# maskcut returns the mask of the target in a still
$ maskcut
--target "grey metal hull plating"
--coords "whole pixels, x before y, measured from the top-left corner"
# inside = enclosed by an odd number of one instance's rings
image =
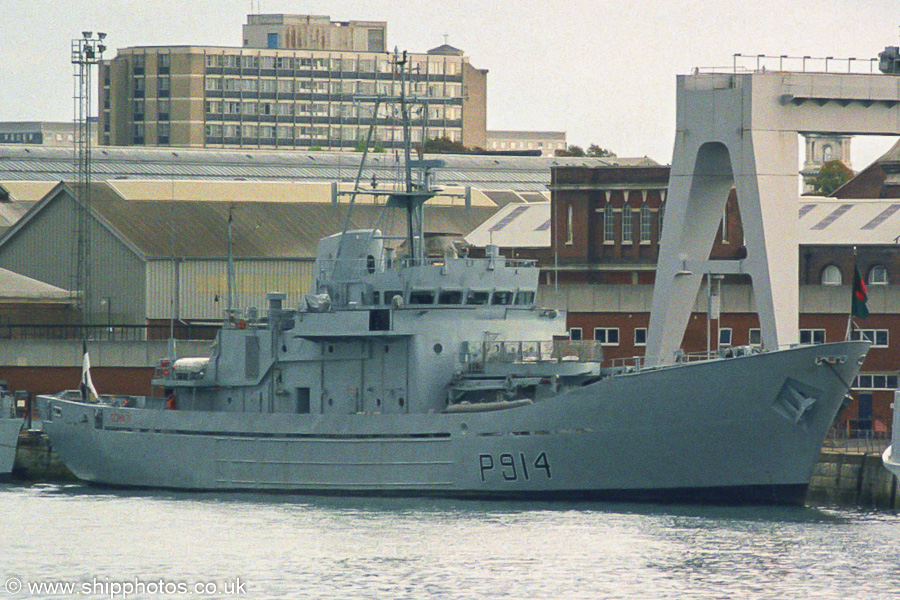
[[[487,497],[594,497],[755,502],[801,502],[827,432],[868,347],[866,342],[843,342],[684,365],[607,378],[527,406],[475,413],[312,415],[227,413],[113,408],[52,399],[52,419],[44,423],[53,445],[69,469],[83,480],[106,485],[205,490],[258,490],[362,494],[427,494]]]

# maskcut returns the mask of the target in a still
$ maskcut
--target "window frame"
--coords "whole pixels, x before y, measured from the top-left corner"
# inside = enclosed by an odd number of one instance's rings
[[[595,327],[593,333],[595,342],[599,342],[601,346],[619,346],[621,338],[619,327]],[[610,340],[610,334],[614,332],[614,341]]]
[[[729,327],[719,327],[717,337],[719,347],[729,347],[733,346],[733,328]],[[723,335],[727,333],[727,341],[723,341]]]
[[[807,328],[799,330],[799,343],[802,345],[814,345],[823,344],[827,342],[826,330],[823,328]],[[809,341],[803,342],[804,333],[809,335]],[[821,341],[817,341],[816,338],[821,333]]]

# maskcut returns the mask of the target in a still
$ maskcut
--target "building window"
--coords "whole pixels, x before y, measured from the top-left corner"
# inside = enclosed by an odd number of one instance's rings
[[[801,329],[799,333],[800,335],[800,344],[806,345],[815,344],[824,344],[826,340],[825,329]]]
[[[838,267],[834,265],[828,265],[823,270],[821,279],[822,285],[842,285],[842,278],[841,273]]]
[[[594,328],[594,340],[605,346],[619,346],[619,328]]]
[[[578,327],[574,327],[569,329],[569,334],[570,340],[577,341],[581,341],[583,338],[582,328]]]
[[[660,203],[658,210],[657,216],[658,222],[658,235],[661,241],[663,230],[663,224],[665,208],[665,203]]]
[[[646,346],[647,328],[634,328],[634,346]]]
[[[719,335],[718,346],[732,346],[732,328],[719,328]]]
[[[649,203],[645,202],[641,205],[640,212],[640,243],[651,243],[651,212]]]
[[[613,207],[611,202],[607,201],[604,208],[603,223],[603,235],[604,243],[609,244],[613,244],[615,241],[615,224]]]
[[[169,140],[170,128],[169,123],[159,123],[157,127],[157,131],[158,143],[163,144],[168,144]]]
[[[573,245],[573,208],[571,204],[567,204],[566,209],[566,245]]]
[[[871,342],[872,347],[879,348],[889,347],[889,331],[886,329],[862,329],[860,330],[854,330],[851,334],[851,339],[856,340],[867,340]]]
[[[757,328],[750,328],[749,331],[749,344],[753,346],[760,346],[762,342],[761,341],[761,329]]]
[[[870,269],[868,277],[868,283],[871,285],[884,285],[888,284],[887,269],[882,265],[875,265]]]
[[[898,388],[898,376],[895,374],[860,374],[856,379],[852,388],[858,389],[875,390],[894,390]]]
[[[158,66],[163,68],[170,67],[171,62],[171,58],[169,54],[158,54]]]
[[[623,243],[632,243],[633,239],[633,212],[626,199],[626,203],[623,207],[622,214],[622,239]]]

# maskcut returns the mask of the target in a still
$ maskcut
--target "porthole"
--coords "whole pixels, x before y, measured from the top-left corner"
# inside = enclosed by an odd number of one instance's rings
[[[443,349],[441,344],[440,343],[436,343],[433,349],[435,354],[441,354],[442,350]]]
[[[328,347],[328,351],[329,353],[333,353],[334,351],[334,349],[333,345],[329,345]]]
[[[328,400],[328,404],[329,406],[333,406],[334,402],[333,398],[329,398]]]
[[[382,402],[380,398],[378,399],[376,399],[376,405],[377,407],[381,407]]]
[[[404,398],[400,397],[402,398],[399,398],[398,403],[399,406],[402,407],[404,406]]]

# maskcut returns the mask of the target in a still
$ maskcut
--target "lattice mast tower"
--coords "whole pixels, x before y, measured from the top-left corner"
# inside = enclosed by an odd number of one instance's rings
[[[93,309],[92,301],[90,220],[91,208],[91,147],[92,77],[93,67],[99,63],[106,48],[105,43],[106,34],[102,32],[93,35],[91,31],[84,31],[81,38],[72,39],[71,58],[74,75],[73,111],[74,115],[73,155],[74,163],[74,191],[75,195],[74,210],[75,242],[72,255],[73,263],[71,289],[73,294],[80,294],[79,305],[82,311],[82,323],[87,324]]]

